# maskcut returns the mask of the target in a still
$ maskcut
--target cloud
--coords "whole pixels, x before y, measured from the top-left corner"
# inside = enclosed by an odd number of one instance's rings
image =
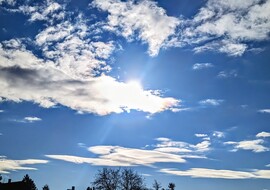
[[[225,100],[215,99],[207,99],[199,101],[199,104],[205,106],[218,106]]]
[[[238,76],[238,74],[236,70],[233,70],[229,71],[220,71],[217,76],[219,78],[234,78]]]
[[[262,110],[258,110],[258,112],[263,113],[270,113],[270,109],[260,109]]]
[[[21,5],[18,4],[18,8],[13,8],[9,9],[10,11],[15,12],[19,12],[24,14],[30,17],[28,20],[31,22],[38,21],[43,21],[51,23],[64,19],[65,15],[65,5],[61,5],[53,0],[47,0],[37,3],[30,2],[30,1]],[[16,3],[12,4],[15,5]]]
[[[160,142],[154,146],[156,146],[156,150],[167,152],[181,152],[185,153],[186,152],[201,153],[209,151],[210,149],[211,142],[207,139],[202,141],[202,142],[196,144],[192,144],[180,141],[174,141],[170,139],[166,138],[157,138],[156,140]]]
[[[212,135],[215,137],[220,138],[221,138],[225,137],[225,133],[220,131],[214,131]]]
[[[208,135],[206,134],[195,134],[196,137],[208,137]]]
[[[254,169],[246,171],[228,170],[222,170],[203,168],[193,168],[184,171],[175,169],[164,168],[164,169],[159,170],[160,172],[169,174],[173,175],[184,176],[189,176],[195,178],[209,178],[228,179],[270,179],[270,170],[260,170]]]
[[[153,146],[152,144],[152,149],[146,149],[130,148],[118,146],[103,146],[105,145],[97,146],[92,146],[88,148],[88,151],[97,156],[91,157],[90,158],[70,155],[46,155],[46,157],[59,160],[80,164],[86,163],[88,164],[100,166],[145,166],[154,167],[154,164],[159,163],[185,163],[187,158],[198,159],[206,159],[206,157],[203,153],[209,150],[210,141],[203,141],[195,145],[189,144],[184,142],[174,141],[170,139],[166,138],[156,138],[159,142]],[[145,147],[150,148],[150,145]]]
[[[26,117],[22,119],[11,119],[11,121],[22,123],[31,123],[39,121],[43,120],[42,119],[37,117]]]
[[[5,110],[0,110],[0,113],[3,113],[4,111]]]
[[[226,54],[230,56],[240,56],[247,52],[261,52],[263,48],[254,47],[254,43],[269,40],[270,20],[269,8],[270,4],[269,0],[262,1],[260,0],[248,0],[243,3],[236,3],[231,0],[221,1],[223,0],[208,0],[192,18],[188,19],[181,15],[178,17],[172,16],[168,16],[165,9],[159,6],[158,3],[150,0],[133,1],[109,0],[94,0],[90,5],[90,9],[96,8],[100,11],[108,12],[105,22],[102,17],[93,24],[95,26],[101,26],[94,31],[105,32],[112,32],[127,39],[129,41],[138,40],[148,44],[148,52],[150,56],[157,56],[160,50],[172,47],[191,47],[197,53],[208,51],[214,51]],[[68,3],[60,4],[52,0],[48,0],[37,3],[28,1],[22,5],[12,0],[1,0],[0,4],[8,4],[15,7],[4,7],[11,12],[19,12],[28,16],[30,22],[41,21],[51,24],[58,23],[64,20],[70,20],[71,13],[66,9]],[[60,29],[59,35],[63,34]]]
[[[264,137],[262,138],[269,137],[270,137],[270,133],[268,132],[261,132],[257,134],[256,136],[257,138]]]
[[[193,65],[192,68],[194,70],[199,70],[213,67],[215,66],[211,63],[197,63]]]
[[[76,156],[64,155],[46,155],[46,157],[65,161],[79,164],[86,163],[93,165],[102,166],[141,166],[139,165],[147,166],[151,166],[156,163],[168,162],[169,163],[182,163],[186,161],[179,155],[167,153],[160,152],[155,150],[144,150],[140,149],[128,148],[117,146],[94,146],[87,149],[93,153],[98,155],[98,158],[88,158]]]
[[[256,140],[246,140],[238,142],[230,141],[223,143],[226,145],[231,145],[235,148],[231,151],[237,151],[241,149],[246,150],[250,150],[256,153],[265,152],[270,150],[268,147],[263,146],[264,142],[266,142],[262,139],[258,139]]]
[[[11,172],[9,171],[26,170],[38,170],[35,168],[31,167],[27,167],[27,165],[45,164],[49,162],[50,161],[44,160],[35,159],[17,160],[12,160],[8,159],[4,156],[0,156],[0,173],[2,173],[7,174]]]
[[[30,123],[38,121],[41,121],[43,119],[36,117],[26,117],[23,119],[27,122],[31,122]]]
[[[84,18],[79,15],[75,24],[68,21],[63,21],[55,25],[49,25],[38,33],[35,38],[35,49],[41,50],[43,57],[37,57],[34,53],[30,51],[31,47],[22,39],[14,39],[2,42],[0,46],[0,96],[6,100],[18,102],[25,101],[31,101],[43,107],[48,108],[58,105],[62,105],[80,112],[93,113],[100,115],[106,115],[112,113],[121,113],[125,111],[135,110],[155,114],[167,110],[176,111],[181,101],[171,97],[165,97],[154,90],[145,90],[141,87],[132,83],[121,82],[106,74],[110,71],[110,67],[107,63],[110,56],[115,49],[115,45],[112,41],[107,42],[92,40],[89,36],[91,33],[86,25]]]
[[[240,56],[249,48],[248,44],[251,42],[257,42],[269,39],[270,19],[269,9],[270,5],[270,1],[250,0],[243,2],[245,3],[239,2],[235,3],[235,1],[229,0],[224,1],[220,0],[217,1],[213,0],[208,0],[205,6],[201,7],[198,13],[191,19],[185,21],[188,26],[182,30],[180,40],[195,46],[194,49],[195,52],[212,51],[216,51],[227,54],[231,56]]]
[[[9,5],[14,5],[15,4],[15,0],[0,0],[0,5],[5,4],[5,3]]]
[[[180,21],[178,18],[167,16],[166,12],[163,8],[159,7],[156,2],[148,0],[136,1],[130,1],[124,2],[117,0],[94,0],[92,5],[100,9],[100,10],[107,11],[109,14],[107,18],[108,22],[107,23],[106,28],[117,33],[117,34],[121,35],[129,40],[139,39],[148,44],[149,47],[148,50],[149,55],[156,56],[161,48],[164,47],[170,46],[168,42],[170,38],[175,32],[176,27],[179,25]]]

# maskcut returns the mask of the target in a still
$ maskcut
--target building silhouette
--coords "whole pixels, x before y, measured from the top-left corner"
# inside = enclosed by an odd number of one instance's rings
[[[26,183],[22,181],[11,182],[11,179],[9,179],[8,183],[1,183],[0,181],[0,190],[31,190],[27,184],[28,183]]]

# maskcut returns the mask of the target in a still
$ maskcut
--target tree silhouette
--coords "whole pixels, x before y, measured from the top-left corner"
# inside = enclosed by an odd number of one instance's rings
[[[146,189],[143,177],[138,174],[132,170],[130,169],[126,169],[122,170],[118,169],[113,169],[103,168],[103,170],[99,170],[96,176],[95,177],[94,182],[92,183],[95,189],[100,190],[142,190]]]
[[[26,174],[23,179],[22,182],[25,182],[27,185],[29,190],[37,190],[37,188],[34,182],[29,176],[30,175]]]
[[[170,190],[174,190],[175,186],[175,184],[173,183],[169,183],[168,187]]]
[[[99,190],[116,190],[119,188],[120,182],[120,169],[115,170],[106,168],[102,168],[104,169],[98,171],[98,173],[95,177],[95,179],[93,183],[94,187]]]
[[[44,185],[42,189],[45,190],[49,190],[49,186],[47,185],[48,184]]]
[[[132,170],[130,169],[124,169],[121,174],[121,189],[126,190],[140,190],[145,189],[144,180],[141,176]]]
[[[159,190],[162,186],[160,185],[162,184],[156,181],[158,180],[154,180],[154,182],[152,186],[153,186],[154,190]]]

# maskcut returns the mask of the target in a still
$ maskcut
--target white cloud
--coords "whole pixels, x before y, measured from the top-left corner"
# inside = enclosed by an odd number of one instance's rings
[[[269,137],[270,137],[270,133],[268,132],[261,132],[257,134],[256,136],[257,138],[264,137],[262,138]]]
[[[157,2],[149,0],[134,1],[108,0],[94,0],[91,4],[91,8],[95,7],[102,11],[108,12],[106,19],[94,24],[101,26],[94,30],[101,32],[108,31],[113,32],[124,37],[129,41],[138,40],[148,44],[148,52],[150,56],[157,56],[161,48],[165,49],[169,47],[182,47],[184,46],[193,47],[194,52],[213,51],[224,53],[230,56],[241,56],[247,51],[259,52],[264,50],[248,44],[255,42],[269,40],[270,20],[270,0],[263,1],[259,0],[249,0],[240,3],[230,0],[208,0],[204,6],[200,8],[196,15],[189,19],[185,19],[180,14],[179,17],[168,16],[165,9],[159,6]],[[69,18],[70,14],[66,9],[66,4],[60,4],[52,0],[47,0],[37,3],[27,2],[17,8],[10,8],[10,12],[20,12],[29,16],[29,21],[41,20],[50,24],[54,24]],[[7,3],[13,5],[17,3],[12,0],[1,0],[0,4]],[[57,34],[60,36],[66,31],[60,30]]]
[[[148,52],[151,56],[156,56],[159,52],[160,48],[164,47],[169,46],[169,39],[175,32],[176,27],[179,25],[180,21],[178,18],[167,16],[165,10],[157,5],[154,1],[147,0],[137,1],[139,2],[132,1],[122,2],[118,0],[94,0],[92,5],[99,8],[104,11],[106,11],[109,13],[108,18],[107,29],[115,32],[118,34],[123,36],[129,40],[138,38],[144,42],[148,43],[149,47]],[[139,36],[135,36],[137,31]]]
[[[270,170],[258,170],[254,169],[246,171],[228,170],[209,169],[207,168],[193,168],[184,171],[175,169],[169,169],[165,168],[160,170],[160,172],[174,175],[183,176],[189,176],[195,178],[209,178],[228,179],[270,179]]]
[[[64,6],[59,4],[60,3],[55,2],[52,0],[46,0],[32,6],[30,5],[23,5],[19,6],[17,10],[12,10],[15,11],[16,11],[24,13],[26,15],[30,16],[29,21],[32,22],[36,21],[40,21],[40,20],[49,22],[53,23],[56,20],[61,20],[65,17]]]
[[[199,104],[205,106],[218,106],[225,100],[215,99],[207,99],[199,101]]]
[[[59,104],[80,112],[94,113],[100,115],[104,115],[112,113],[120,113],[125,111],[136,110],[153,114],[167,110],[175,111],[178,107],[181,101],[171,97],[164,97],[159,93],[157,94],[155,90],[145,90],[141,87],[132,83],[119,82],[115,78],[105,75],[111,69],[107,62],[111,54],[115,49],[113,42],[92,41],[86,36],[90,34],[82,16],[78,16],[76,24],[68,21],[64,21],[54,26],[49,26],[39,33],[36,37],[36,46],[43,52],[44,60],[38,57],[28,50],[23,40],[13,39],[9,41],[4,41],[0,46],[0,97],[9,100],[17,102],[24,101],[31,101],[38,104],[43,107],[49,108]]]
[[[195,52],[200,52],[209,50],[222,52],[232,56],[241,56],[248,48],[248,42],[268,40],[269,39],[270,19],[270,15],[269,11],[270,7],[270,1],[268,0],[263,2],[259,0],[251,0],[238,2],[230,0],[222,1],[224,0],[208,0],[205,6],[202,7],[192,20],[186,21],[190,25],[183,29],[181,40],[194,45]]]
[[[199,70],[213,67],[215,66],[211,63],[197,63],[193,65],[192,68],[194,70]]]
[[[214,137],[221,138],[225,137],[225,133],[220,131],[214,131],[213,134]]]
[[[15,0],[0,0],[0,5],[4,4],[5,3],[10,5],[14,5],[15,4]]]
[[[236,70],[232,70],[230,71],[222,71],[218,73],[217,77],[220,78],[234,78],[238,76],[238,74]]]
[[[258,110],[258,112],[263,113],[270,113],[270,109],[260,109],[262,110]]]
[[[17,160],[12,160],[8,159],[4,156],[0,156],[0,173],[4,173],[6,174],[11,172],[9,171],[26,170],[38,170],[35,168],[26,166],[28,165],[45,164],[49,162],[50,161],[44,160],[35,159]]]
[[[30,123],[38,121],[41,121],[43,119],[36,117],[26,117],[23,119],[27,122],[31,122]]]
[[[22,119],[10,119],[10,121],[12,121],[22,123],[31,123],[39,121],[43,120],[42,119],[37,117],[26,117]]]
[[[69,155],[45,155],[50,158],[79,164],[86,163],[93,165],[104,166],[148,166],[153,167],[157,163],[183,163],[187,161],[184,159],[205,159],[207,158],[203,153],[209,150],[210,142],[208,141],[203,141],[195,145],[189,144],[184,142],[174,141],[170,139],[166,138],[156,138],[160,142],[156,145],[152,145],[153,149],[147,149],[129,148],[118,146],[94,146],[87,148],[91,153],[97,155],[91,158]],[[150,148],[150,145],[145,147]]]
[[[117,146],[94,146],[87,149],[93,153],[98,155],[98,158],[88,158],[76,156],[62,155],[45,155],[50,158],[55,159],[71,162],[79,164],[86,163],[93,165],[104,166],[141,166],[139,165],[147,166],[151,166],[156,163],[166,162],[171,163],[182,163],[186,161],[179,155],[167,153],[160,152],[155,150],[145,150],[132,148],[128,148]]]
[[[208,135],[206,134],[195,134],[196,137],[208,137]]]
[[[158,138],[159,143],[156,145],[154,146],[158,147],[154,150],[157,150],[167,152],[180,152],[178,153],[184,152],[182,153],[186,152],[201,153],[206,152],[210,150],[210,146],[211,144],[209,140],[211,139],[205,139],[201,142],[196,144],[192,144],[180,141],[174,141],[170,139],[166,138]]]
[[[241,149],[246,150],[250,150],[256,153],[265,152],[270,150],[268,147],[266,147],[263,145],[265,141],[261,139],[256,139],[258,140],[246,140],[238,142],[230,141],[223,143],[226,145],[232,145],[234,147],[233,151],[237,151]]]
[[[4,111],[5,110],[0,110],[0,113],[3,113]]]

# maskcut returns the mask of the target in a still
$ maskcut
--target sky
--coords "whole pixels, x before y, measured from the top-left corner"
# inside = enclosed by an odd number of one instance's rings
[[[147,186],[151,187],[155,179],[166,189],[170,182],[175,183],[176,189],[195,190],[270,190],[270,49],[270,0],[129,0],[125,1],[117,0],[38,0],[0,0],[0,172],[5,183],[10,178],[14,181],[22,179],[25,174],[29,174],[40,190],[47,183],[51,189],[66,189],[74,186],[79,190],[91,185],[96,173],[104,167],[117,168],[131,168],[144,177]]]

